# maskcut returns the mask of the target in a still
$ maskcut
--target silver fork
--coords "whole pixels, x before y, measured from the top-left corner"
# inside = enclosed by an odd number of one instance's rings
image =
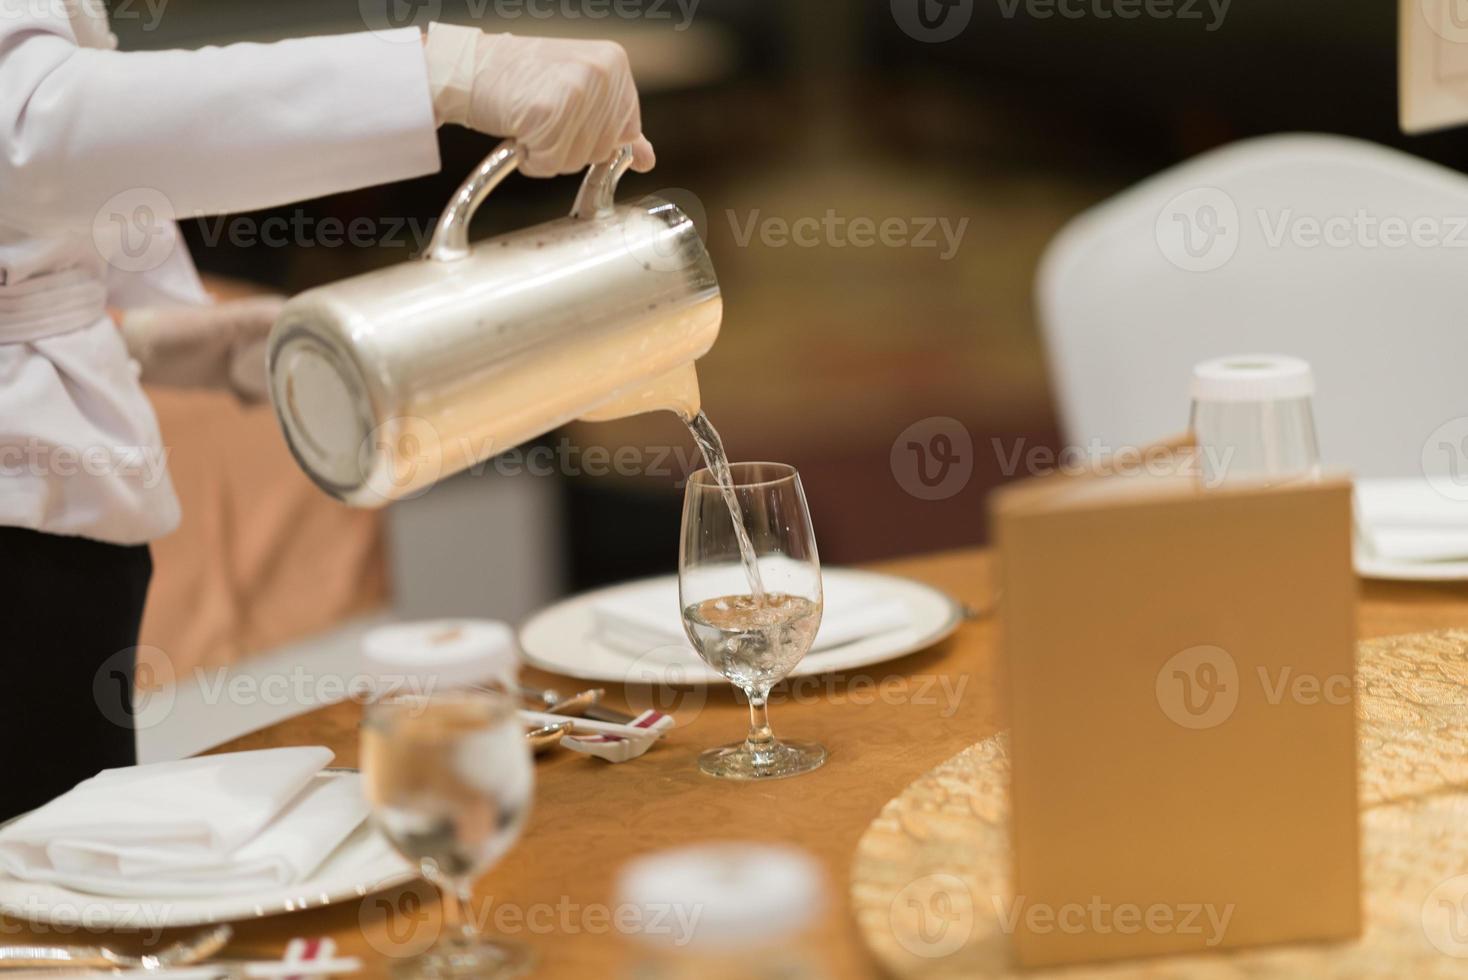
[[[197,932],[154,953],[132,957],[101,945],[87,946],[0,945],[0,969],[50,967],[84,968],[88,967],[157,969],[195,964],[207,959],[221,950],[232,936],[232,928],[226,924],[220,924]]]

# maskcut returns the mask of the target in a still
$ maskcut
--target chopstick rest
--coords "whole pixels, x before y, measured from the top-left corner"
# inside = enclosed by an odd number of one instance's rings
[[[644,754],[674,723],[672,716],[653,710],[646,710],[626,725],[577,719],[573,732],[564,736],[559,744],[569,749],[611,762],[624,762]]]

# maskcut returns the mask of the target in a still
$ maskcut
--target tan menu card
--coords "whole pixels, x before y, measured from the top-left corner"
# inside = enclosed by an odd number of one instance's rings
[[[1001,628],[1010,689],[1014,895],[995,898],[1021,964],[1032,966],[1355,936],[1361,928],[1354,702],[1354,577],[1350,556],[1350,486],[1344,479],[1270,489],[1202,489],[1193,477],[1041,478],[996,494],[994,513],[1002,570]]]

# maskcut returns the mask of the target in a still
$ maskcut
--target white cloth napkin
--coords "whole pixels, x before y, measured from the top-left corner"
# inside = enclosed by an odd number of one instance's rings
[[[292,883],[307,875],[365,818],[367,811],[356,777],[315,778],[333,756],[325,747],[294,747],[208,756],[104,771],[0,831],[0,870],[21,879],[54,883],[79,891],[109,895],[213,895],[245,892]]]
[[[657,579],[592,604],[597,637],[608,646],[623,653],[640,656],[658,647],[680,644],[691,649],[681,623],[677,580]],[[904,601],[863,584],[832,576],[825,583],[822,621],[810,652],[815,653],[861,639],[904,628],[911,624],[911,612]]]
[[[1379,558],[1417,562],[1451,561],[1468,558],[1468,502],[1455,500],[1442,493],[1426,480],[1359,480],[1355,486],[1356,517],[1366,551]]]

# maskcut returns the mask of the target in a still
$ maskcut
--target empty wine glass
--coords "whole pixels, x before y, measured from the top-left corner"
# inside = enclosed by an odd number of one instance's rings
[[[724,488],[710,469],[698,470],[689,480],[684,501],[679,572],[680,604],[685,631],[699,656],[747,694],[752,719],[746,740],[703,752],[698,761],[703,771],[717,777],[735,779],[779,778],[813,770],[825,763],[826,751],[819,743],[776,740],[768,724],[767,699],[771,687],[789,673],[810,649],[822,617],[823,599],[819,560],[805,496],[795,468],[775,463],[743,463],[730,465]]]
[[[469,907],[474,882],[509,850],[519,837],[530,807],[534,780],[532,760],[515,707],[507,697],[491,692],[456,690],[437,694],[394,696],[366,706],[361,753],[365,790],[374,822],[390,843],[439,888],[447,927],[445,936],[433,947],[394,970],[410,976],[500,978],[519,975],[533,966],[532,952],[520,944],[486,940],[478,930]]]

